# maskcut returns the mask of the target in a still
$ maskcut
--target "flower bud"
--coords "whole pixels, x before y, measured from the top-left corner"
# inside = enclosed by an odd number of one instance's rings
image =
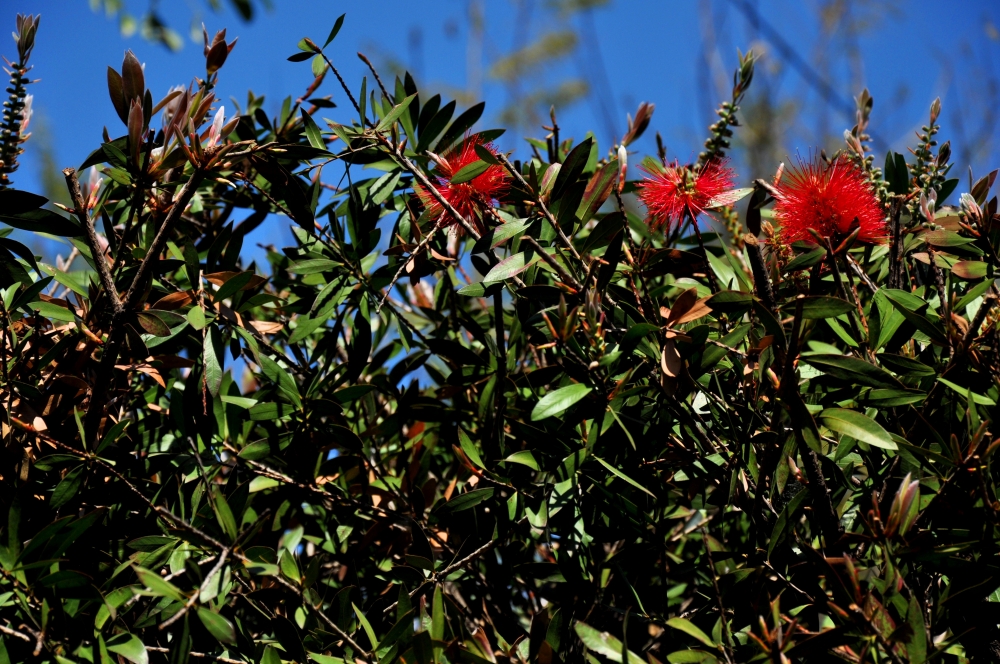
[[[623,190],[625,182],[628,164],[627,163],[627,151],[625,145],[623,144],[618,147],[619,177],[618,188],[619,192]]]

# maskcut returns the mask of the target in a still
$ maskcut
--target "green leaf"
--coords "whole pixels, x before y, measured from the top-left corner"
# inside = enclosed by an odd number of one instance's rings
[[[249,460],[258,461],[267,457],[271,454],[271,449],[269,441],[265,439],[253,442],[241,449],[238,455],[241,458]]]
[[[305,135],[310,145],[316,149],[326,151],[327,148],[320,129],[306,109],[300,110]]]
[[[279,564],[280,569],[283,575],[289,579],[297,583],[300,583],[302,578],[297,564],[294,558],[287,550],[283,550],[280,555]]]
[[[137,319],[144,331],[155,336],[164,337],[170,336],[171,332],[169,327],[160,318],[153,314],[144,311],[136,312]]]
[[[531,224],[531,219],[517,219],[505,223],[495,228],[490,235],[490,247],[492,248],[497,246],[503,242],[523,232],[529,228]]]
[[[197,612],[198,617],[209,632],[222,643],[231,644],[236,643],[236,633],[233,624],[226,618],[203,607],[198,607]]]
[[[57,510],[70,501],[78,492],[84,478],[83,474],[84,466],[77,466],[68,472],[55,487],[50,500],[50,506],[53,510]]]
[[[163,579],[160,575],[155,572],[142,567],[136,566],[135,571],[140,581],[154,594],[158,596],[168,597],[177,601],[184,601],[185,597],[181,590],[170,582]]]
[[[731,206],[754,192],[754,187],[748,187],[730,190],[717,195],[706,202],[705,209],[712,209]]]
[[[128,542],[127,546],[132,549],[145,552],[152,552],[157,550],[166,545],[176,543],[180,540],[176,538],[163,536],[154,536],[145,536],[137,538]]]
[[[718,647],[718,645],[706,634],[699,628],[691,622],[681,617],[675,617],[666,621],[667,625],[673,628],[686,633],[706,645],[712,647]]]
[[[302,407],[302,399],[297,385],[290,372],[282,368],[272,359],[266,355],[261,354],[259,358],[262,370],[266,377],[277,385],[283,394],[288,397],[297,408]]]
[[[344,22],[346,14],[341,14],[336,20],[333,27],[330,32],[328,37],[325,42],[323,48],[325,48],[335,39],[339,32]]]
[[[997,405],[995,399],[972,392],[968,389],[948,380],[939,377],[937,380],[965,398],[971,397],[973,402],[980,405],[993,406]]]
[[[310,659],[311,659],[319,664],[349,664],[346,660],[340,657],[319,654],[309,652],[311,653],[307,653]],[[265,664],[262,660],[261,664]]]
[[[483,283],[494,282],[498,282],[513,277],[522,272],[541,258],[532,251],[527,251],[514,254],[501,261],[490,269],[483,279]]]
[[[128,633],[122,633],[108,639],[106,646],[108,650],[120,655],[135,664],[148,664],[148,654],[141,640],[137,637]]]
[[[605,657],[612,662],[623,662],[622,654],[625,649],[621,641],[607,632],[601,632],[578,620],[574,626],[576,634],[588,649]],[[627,651],[628,664],[645,664],[645,660],[631,651]]]
[[[801,360],[827,374],[848,382],[876,388],[898,388],[903,387],[898,380],[882,368],[863,360],[845,355],[825,354],[810,354],[801,356]]]
[[[200,306],[195,306],[190,309],[186,315],[186,318],[193,329],[200,332],[206,326],[207,322],[206,316],[204,310],[202,310]]]
[[[494,493],[494,488],[490,488],[473,490],[455,497],[441,505],[438,510],[453,513],[470,509],[484,501],[491,499]]]
[[[935,230],[923,233],[922,238],[925,242],[934,246],[949,247],[961,246],[975,242],[975,238],[970,238],[964,237],[954,231],[944,230]]]
[[[213,485],[212,498],[212,506],[219,524],[230,540],[235,540],[238,532],[236,522],[231,509],[226,499],[218,485]]]
[[[468,109],[457,117],[435,146],[434,151],[439,154],[443,154],[446,150],[470,129],[479,119],[482,115],[485,108],[485,102],[479,102]],[[423,143],[423,137],[420,142]],[[444,109],[440,112],[443,113]]]
[[[249,409],[258,403],[257,399],[252,398],[227,395],[223,394],[220,398],[223,403],[230,404],[245,409]]]
[[[850,312],[855,309],[854,305],[842,299],[829,296],[808,296],[801,299],[802,307],[802,318],[807,319],[820,319],[833,318]],[[787,304],[783,308],[787,314],[794,313],[798,300],[793,300]]]
[[[432,612],[430,632],[432,640],[437,641],[443,640],[444,636],[444,627],[445,621],[443,595],[440,584],[435,584],[432,605]]]
[[[28,308],[33,311],[39,311],[42,316],[54,320],[65,322],[74,322],[76,319],[74,313],[66,307],[50,302],[35,301],[27,304]]]
[[[4,214],[20,214],[41,208],[50,201],[43,196],[29,192],[13,189],[0,190],[0,209],[4,210]]]
[[[204,380],[206,389],[213,397],[217,396],[222,383],[223,373],[223,358],[224,348],[218,328],[213,326],[205,336],[203,346]]]
[[[376,129],[380,131],[388,129],[408,108],[412,101],[416,98],[417,93],[408,96],[392,108],[378,124]]]
[[[11,214],[6,211],[0,212],[0,221],[16,228],[38,233],[45,233],[62,237],[78,237],[84,234],[83,229],[76,223],[48,209],[38,209],[16,214]]]
[[[32,284],[24,286],[12,301],[6,303],[8,310],[15,310],[19,309],[36,298],[40,292],[50,284],[53,279],[53,276],[47,276]]]
[[[954,311],[959,312],[963,310],[972,302],[976,299],[984,295],[994,284],[994,280],[987,280],[972,287],[966,292],[955,306]]]
[[[288,271],[297,274],[305,275],[326,272],[332,270],[340,265],[338,262],[328,259],[307,259],[289,265]]]
[[[654,494],[640,484],[623,473],[604,460],[596,456],[592,457],[615,475],[654,498],[656,498],[655,494]]]
[[[931,340],[943,345],[947,344],[947,339],[943,330],[940,320],[932,320],[920,313],[911,311],[904,307],[897,307],[897,309],[904,318],[921,332],[928,336]]]
[[[243,290],[253,279],[256,275],[251,271],[245,271],[235,275],[225,281],[213,295],[213,301],[220,302],[230,297],[239,291]]]
[[[795,514],[810,492],[805,490],[799,490],[781,512],[773,527],[771,535],[768,541],[767,555],[769,560],[776,545],[780,543],[785,537],[785,533]]]
[[[893,407],[906,405],[923,401],[927,396],[925,392],[916,390],[894,389],[873,389],[864,397],[864,404],[876,407]]]
[[[914,377],[931,376],[936,375],[936,371],[930,367],[916,359],[898,355],[885,353],[881,353],[876,356],[882,364],[898,374],[910,377]]]
[[[531,451],[527,450],[523,450],[506,457],[504,461],[524,465],[537,471],[539,470],[539,465]]]
[[[458,435],[461,448],[468,458],[478,467],[485,470],[485,466],[482,461],[477,448],[469,436],[462,428],[458,428]]]
[[[490,164],[481,160],[477,160],[461,168],[450,180],[450,184],[460,184],[468,182],[483,174],[490,168]]]
[[[533,409],[531,415],[531,420],[536,421],[560,415],[589,394],[593,389],[590,385],[578,384],[573,384],[552,391],[543,396]]]
[[[370,623],[367,619],[364,614],[353,602],[351,606],[352,606],[370,642],[372,650],[375,650],[378,646],[378,641],[374,631]]]
[[[906,644],[907,661],[911,664],[924,664],[927,659],[927,636],[923,613],[914,594],[910,594],[906,616],[906,620],[912,631],[912,636]]]
[[[476,143],[473,147],[475,152],[480,159],[485,162],[492,165],[499,165],[500,162],[490,149],[480,143]]]
[[[593,175],[588,183],[575,216],[582,221],[588,221],[595,215],[610,195],[618,177],[619,165],[618,158],[613,158]]]
[[[717,664],[719,660],[712,654],[702,650],[694,649],[689,649],[681,651],[677,651],[667,654],[667,661],[670,664]]]
[[[339,390],[333,394],[333,400],[342,405],[347,405],[359,400],[367,394],[376,390],[376,385],[366,384],[364,385],[352,385]]]
[[[784,273],[790,273],[801,270],[807,269],[823,260],[826,256],[826,249],[819,247],[797,256],[784,267]]]
[[[118,441],[124,433],[125,429],[133,422],[129,419],[122,419],[107,431],[97,448],[97,453],[99,454],[108,446]]]
[[[550,200],[554,202],[560,200],[569,187],[575,183],[583,173],[587,165],[594,142],[592,137],[588,137],[572,149],[563,161],[552,190]]]
[[[713,310],[724,311],[732,311],[750,307],[753,300],[753,294],[739,291],[725,290],[713,295],[707,302]]]
[[[951,270],[952,274],[960,278],[970,280],[984,278],[988,272],[988,263],[981,261],[969,260],[967,261],[959,261],[952,265]]]
[[[883,427],[863,413],[839,408],[828,408],[823,410],[819,417],[824,426],[834,431],[851,437],[871,445],[885,449],[894,450],[899,449],[889,434]]]
[[[375,206],[383,204],[393,193],[402,175],[401,169],[393,169],[377,179],[368,189],[368,203]]]

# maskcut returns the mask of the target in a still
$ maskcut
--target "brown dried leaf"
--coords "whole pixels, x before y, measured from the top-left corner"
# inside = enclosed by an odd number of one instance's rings
[[[248,321],[249,325],[253,327],[259,334],[274,334],[281,331],[284,327],[283,323],[270,321]]]
[[[673,325],[680,324],[692,321],[702,317],[713,311],[706,303],[711,296],[698,300],[697,288],[691,288],[682,293],[675,301],[673,306],[669,311],[669,315],[666,316],[668,325]],[[661,316],[663,313],[663,308],[661,308]]]
[[[189,292],[175,292],[167,295],[157,301],[151,308],[159,310],[174,310],[182,307],[194,301],[193,295]]]
[[[239,271],[222,271],[205,275],[205,278],[215,285],[220,286],[224,284],[231,279],[243,273]],[[266,278],[259,275],[254,274],[245,286],[240,289],[244,291],[253,289],[259,286],[268,280]]]
[[[682,324],[696,320],[712,312],[712,308],[707,305],[707,301],[712,297],[708,296],[699,300],[691,307],[687,313],[680,317],[675,321],[675,324]]]
[[[683,369],[683,362],[677,350],[673,339],[665,339],[661,353],[661,385],[668,395],[672,395],[676,393],[679,382],[679,377]]]

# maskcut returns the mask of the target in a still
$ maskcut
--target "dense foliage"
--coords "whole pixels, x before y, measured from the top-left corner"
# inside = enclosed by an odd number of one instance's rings
[[[844,149],[745,183],[725,159],[755,59],[740,55],[733,90],[694,165],[628,153],[654,113],[643,104],[613,147],[561,136],[554,114],[545,140],[529,139],[531,158],[513,162],[493,144],[502,131],[473,129],[484,111],[418,93],[409,75],[386,86],[376,72],[352,89],[335,69],[340,18],[323,45],[304,38],[291,62],[311,62],[313,82],[273,118],[254,94],[229,117],[212,92],[233,44],[205,35],[205,76],[155,101],[135,55],[108,71],[110,130],[80,168],[98,167],[82,184],[75,168],[64,171],[74,206],[61,212],[9,182],[26,136],[28,67],[38,19],[18,17],[18,45],[0,139],[0,271],[3,450],[0,466],[0,662],[436,662],[995,661],[1000,655],[1000,510],[991,427],[1000,397],[996,278],[1000,230],[992,173],[961,188],[950,172],[948,144],[936,144],[938,102],[910,158],[890,152],[880,170],[866,144],[872,98],[864,91]],[[248,236],[285,218],[294,222],[294,247],[263,247],[266,265],[247,260]],[[63,242],[68,255],[48,265],[19,241],[31,233]]]

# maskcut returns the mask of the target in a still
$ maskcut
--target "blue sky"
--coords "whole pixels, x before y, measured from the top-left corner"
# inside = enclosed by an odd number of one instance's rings
[[[158,100],[172,85],[185,84],[204,71],[201,44],[190,40],[190,27],[204,22],[211,33],[223,27],[240,40],[220,75],[219,95],[231,111],[230,95],[245,101],[247,88],[267,96],[272,114],[286,95],[298,96],[311,80],[307,65],[285,61],[303,35],[322,41],[340,12],[348,18],[330,53],[355,91],[365,70],[355,53],[362,50],[387,71],[393,62],[409,64],[423,88],[468,93],[488,102],[481,127],[497,126],[497,113],[511,98],[509,88],[488,76],[492,62],[518,45],[529,44],[544,33],[568,28],[576,30],[582,39],[575,53],[529,76],[529,85],[542,86],[571,78],[584,78],[592,89],[588,98],[558,110],[562,135],[579,137],[592,128],[604,147],[625,129],[625,116],[643,100],[657,104],[651,129],[635,147],[638,152],[654,152],[654,130],[662,133],[671,155],[685,160],[697,153],[736,62],[736,48],[766,52],[748,101],[758,94],[805,107],[804,116],[779,128],[780,155],[807,153],[827,136],[836,136],[852,124],[790,66],[771,38],[776,33],[808,63],[824,51],[830,62],[819,74],[842,100],[853,97],[852,79],[867,84],[875,98],[873,129],[894,149],[903,152],[926,117],[929,101],[942,96],[944,137],[963,127],[966,146],[985,143],[975,127],[984,123],[989,139],[997,139],[995,123],[980,111],[995,91],[1000,51],[988,1],[853,2],[850,17],[867,25],[857,40],[842,39],[840,30],[824,41],[819,22],[820,11],[835,0],[747,0],[768,25],[754,26],[741,0],[614,0],[587,13],[565,17],[552,10],[550,0],[478,0],[483,12],[483,40],[470,40],[469,0],[382,0],[377,3],[307,0],[273,0],[273,9],[262,13],[251,23],[244,23],[227,7],[215,14],[203,0],[159,2],[160,13],[186,40],[179,53],[134,36],[122,37],[115,20],[92,10],[87,0],[5,0],[0,18],[12,26],[15,11],[43,14],[33,61],[35,108],[46,120],[60,167],[77,164],[100,143],[103,125],[114,136],[124,133],[106,92],[106,66],[119,68],[125,48],[131,48],[146,65],[146,83]],[[30,142],[15,186],[39,190],[39,162]],[[339,107],[322,114],[345,122],[353,115],[331,76],[320,93],[332,94]],[[515,132],[501,138],[502,148],[525,154],[526,145]],[[140,15],[149,4],[144,0],[124,2],[129,11]],[[981,174],[993,155],[978,155],[973,166]],[[13,44],[3,39],[0,53],[13,55]],[[705,47],[708,34],[714,35],[714,50]],[[747,180],[765,173],[740,173]]]
[[[510,87],[488,76],[499,57],[548,33],[571,29],[581,36],[580,46],[573,54],[527,76],[522,91],[578,78],[589,83],[589,96],[557,111],[563,135],[579,138],[593,129],[604,149],[625,131],[625,116],[644,100],[657,105],[649,132],[636,144],[634,163],[655,150],[654,133],[661,132],[671,157],[687,160],[697,154],[736,65],[736,48],[765,53],[744,110],[767,95],[776,106],[796,104],[804,110],[796,120],[775,124],[776,160],[763,166],[769,172],[752,172],[736,153],[742,183],[772,173],[778,160],[819,147],[838,148],[835,138],[854,123],[836,107],[867,85],[875,98],[873,129],[894,151],[907,152],[934,96],[943,98],[942,136],[955,139],[956,172],[965,178],[968,147],[997,147],[1000,126],[985,108],[999,108],[1000,43],[989,13],[993,1],[938,2],[929,0],[852,2],[850,19],[866,22],[856,40],[841,30],[821,31],[820,12],[840,0],[614,0],[587,13],[566,17],[551,9],[551,0],[477,0],[483,11],[482,40],[470,38],[470,0],[381,0],[377,3],[309,0],[273,0],[274,9],[245,24],[230,10],[209,11],[205,0],[159,2],[162,18],[185,37],[183,49],[174,53],[137,35],[123,37],[115,20],[90,9],[88,0],[3,0],[0,18],[11,30],[15,12],[43,14],[33,61],[35,108],[47,125],[58,168],[78,164],[101,142],[102,126],[114,137],[125,133],[107,94],[106,67],[120,68],[124,50],[130,47],[144,64],[147,85],[157,100],[173,85],[186,84],[205,70],[201,44],[190,40],[190,27],[204,22],[211,34],[223,27],[240,40],[221,72],[217,92],[231,113],[230,95],[243,102],[248,88],[267,97],[265,108],[273,116],[285,96],[297,97],[312,80],[308,64],[286,62],[304,35],[322,42],[337,16],[346,11],[347,21],[329,53],[355,92],[366,70],[355,54],[363,50],[387,75],[393,64],[406,63],[423,89],[487,102],[487,111],[478,128],[499,127],[499,111],[513,99]],[[247,243],[246,258],[261,258],[253,243],[292,244],[287,220],[273,216]],[[17,188],[41,191],[40,161],[31,141],[14,181]],[[829,85],[839,102],[830,103],[789,61],[782,48],[791,49]],[[320,114],[347,123],[355,114],[331,76],[319,93],[332,95],[339,107]],[[500,141],[502,149],[528,154],[521,132],[508,132]],[[995,153],[987,149],[973,159],[977,176],[995,165]],[[148,6],[146,0],[129,0],[125,7],[140,15]],[[13,43],[2,39],[0,53],[12,57]],[[827,65],[817,64],[817,55],[827,55]],[[54,247],[35,247],[48,255]],[[764,18],[754,26],[754,11]]]

